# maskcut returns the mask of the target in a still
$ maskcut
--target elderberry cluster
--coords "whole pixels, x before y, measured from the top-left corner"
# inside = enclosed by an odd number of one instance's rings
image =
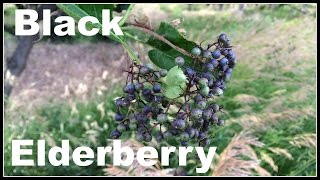
[[[117,139],[126,131],[130,131],[135,132],[135,137],[138,141],[145,142],[150,142],[154,137],[159,143],[165,139],[175,139],[179,141],[182,146],[187,146],[191,143],[197,143],[202,146],[208,145],[211,138],[209,134],[211,127],[224,125],[224,120],[218,117],[222,107],[217,104],[214,100],[215,97],[221,96],[226,88],[226,82],[231,77],[232,71],[236,64],[235,54],[230,45],[230,41],[225,33],[219,35],[216,42],[210,45],[205,50],[198,46],[193,48],[191,52],[195,57],[194,61],[196,61],[194,67],[186,66],[184,58],[180,57],[175,58],[176,65],[183,70],[184,74],[187,78],[186,87],[179,97],[174,99],[167,98],[164,94],[165,89],[162,79],[167,76],[168,71],[164,69],[157,69],[151,64],[142,65],[134,63],[129,67],[127,81],[126,85],[123,88],[124,96],[115,100],[117,110],[115,114],[115,121],[118,123],[116,129],[112,131],[111,138]],[[179,109],[173,112],[169,110],[173,107]],[[206,61],[197,61],[199,57],[204,58]],[[209,49],[214,45],[216,50],[210,51]]]

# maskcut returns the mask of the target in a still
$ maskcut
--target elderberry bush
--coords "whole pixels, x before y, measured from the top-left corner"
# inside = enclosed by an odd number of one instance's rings
[[[203,49],[199,46],[193,48],[190,53],[194,55],[195,65],[201,65],[198,69],[192,66],[187,66],[183,57],[176,57],[175,62],[176,66],[168,71],[164,69],[157,69],[151,64],[140,64],[134,63],[129,67],[127,80],[126,84],[123,88],[123,96],[115,100],[115,104],[117,109],[114,119],[117,125],[116,129],[111,132],[111,138],[116,139],[120,138],[122,134],[127,131],[134,132],[135,137],[138,141],[145,142],[150,142],[153,138],[159,142],[166,140],[175,139],[179,141],[182,146],[187,146],[192,143],[196,143],[201,146],[205,146],[210,144],[210,137],[208,132],[214,127],[224,126],[225,121],[219,117],[222,107],[215,102],[215,98],[221,96],[226,89],[226,83],[230,78],[233,70],[236,64],[236,58],[235,53],[230,45],[230,41],[225,33],[219,35],[216,42]],[[180,70],[186,79],[185,86],[180,86],[176,89],[168,87],[165,80],[175,82],[174,76],[169,75],[174,68]],[[181,91],[177,97],[173,98],[167,95],[169,91],[177,92]],[[208,50],[214,46],[216,48],[212,51]],[[199,58],[206,59],[199,62]]]

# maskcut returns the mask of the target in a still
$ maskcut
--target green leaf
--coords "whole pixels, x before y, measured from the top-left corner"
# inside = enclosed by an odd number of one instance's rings
[[[156,49],[155,49],[148,51],[148,55],[151,61],[157,66],[162,69],[170,70],[171,68],[175,66],[175,62],[171,59],[174,58],[164,53],[163,52]]]
[[[74,4],[57,4],[57,6],[61,9],[67,14],[75,19],[75,21],[79,21],[82,17],[89,16],[87,13],[76,5]]]
[[[180,56],[184,58],[186,66],[192,66],[199,70],[202,68],[199,64],[200,63],[195,64],[194,60],[191,58],[182,54],[165,43],[159,40],[152,36],[151,36],[147,42],[145,43],[153,47],[159,51],[155,51],[154,49],[149,51],[149,57],[152,62],[159,67],[168,70],[173,67],[174,63],[176,57]],[[183,35],[176,29],[169,24],[167,23],[162,22],[159,27],[155,32],[160,35],[162,36],[176,46],[181,48],[189,52],[197,45],[196,43],[185,39]]]
[[[67,14],[72,17],[77,21],[79,21],[82,17],[89,16],[91,16],[85,10],[80,8],[78,5],[74,4],[57,4],[57,6],[61,9]],[[110,32],[110,36],[108,36],[109,38],[118,42],[122,44],[122,45],[127,51],[130,57],[135,61],[139,62],[139,61],[138,57],[134,54],[133,50],[129,47],[127,43],[123,41],[123,39],[112,32]],[[96,24],[90,23],[86,23],[86,28],[91,29],[95,27],[96,28],[102,29],[102,25],[101,22],[99,23],[94,23]],[[100,32],[101,34],[101,31]]]
[[[112,19],[112,12],[115,7],[115,5],[113,4],[77,4],[78,7],[85,11],[88,15],[96,17],[99,21],[100,22],[102,22],[102,10],[105,9],[109,9],[110,11],[110,19]]]
[[[182,69],[177,66],[171,68],[168,73],[165,79],[164,94],[165,97],[172,99],[176,98],[180,96],[180,94],[182,94],[186,87],[187,78],[184,74]]]
[[[164,94],[164,96],[170,99],[174,99],[180,96],[180,94],[184,91],[180,90],[182,89],[176,86],[170,86],[166,88]]]
[[[184,86],[187,81],[187,78],[183,72],[182,69],[177,66],[176,66],[172,68],[168,71],[168,73],[166,77],[166,83],[169,85],[180,85],[184,84]]]
[[[181,48],[187,50],[185,51],[191,52],[192,48],[196,46],[196,43],[186,40],[182,34],[179,31],[169,24],[164,22],[162,22],[159,27],[155,32],[168,40],[173,44]],[[152,36],[151,36],[147,42],[147,43],[155,48],[166,52],[166,51],[170,51],[172,48],[168,45],[159,40]]]

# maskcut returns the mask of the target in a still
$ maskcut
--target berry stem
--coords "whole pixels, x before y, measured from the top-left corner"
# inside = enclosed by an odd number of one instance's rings
[[[161,127],[160,123],[154,123],[154,125],[150,128],[148,130],[149,134],[151,130],[157,126],[160,125],[160,127]]]
[[[127,20],[135,4],[130,4],[127,10],[126,11],[125,15],[124,16],[119,23],[119,26],[123,26]]]
[[[208,50],[213,46],[219,43],[217,42],[214,43],[210,45],[208,45],[207,50]]]

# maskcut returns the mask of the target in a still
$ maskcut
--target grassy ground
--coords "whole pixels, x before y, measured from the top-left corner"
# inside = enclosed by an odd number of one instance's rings
[[[297,11],[285,6],[278,9],[253,10],[249,9],[243,13],[235,11],[216,12],[204,11],[196,11],[186,14],[187,6],[172,8],[166,5],[160,8],[168,13],[170,17],[184,17],[184,22],[180,25],[186,30],[188,38],[200,43],[204,39],[206,44],[214,40],[217,34],[225,31],[232,39],[238,59],[238,64],[222,98],[217,101],[225,107],[226,126],[217,130],[210,146],[217,146],[217,152],[220,156],[215,161],[211,171],[205,175],[237,175],[245,164],[242,157],[241,161],[229,154],[238,153],[237,149],[244,150],[243,154],[261,162],[255,166],[254,161],[248,161],[257,169],[249,175],[257,173],[261,175],[316,175],[316,169],[316,37],[316,18],[311,15],[304,15]],[[73,165],[67,168],[46,166],[42,168],[31,168],[11,167],[11,149],[10,145],[13,138],[34,139],[45,138],[49,143],[48,147],[59,144],[60,139],[67,138],[71,140],[73,146],[86,145],[93,148],[98,145],[102,146],[108,144],[107,137],[111,130],[113,110],[112,97],[119,95],[119,88],[115,87],[106,94],[104,98],[94,98],[88,103],[79,102],[72,106],[68,104],[54,104],[39,108],[31,117],[28,112],[15,113],[10,111],[6,113],[5,136],[5,175],[103,175],[102,168],[93,166],[83,168]],[[196,175],[194,168],[198,164],[193,159],[186,168],[189,175]],[[171,167],[177,167],[177,158],[172,158]],[[19,119],[19,123],[10,123],[10,119]],[[246,146],[250,143],[257,146]],[[241,135],[244,131],[247,135]]]

